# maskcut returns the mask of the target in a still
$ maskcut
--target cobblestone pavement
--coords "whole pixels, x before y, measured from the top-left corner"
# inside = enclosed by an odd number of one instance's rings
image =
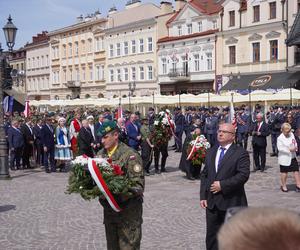
[[[0,181],[0,249],[28,249],[32,250],[61,249],[69,250],[74,249],[86,250],[99,249],[106,249],[105,234],[102,222],[103,216],[101,207],[97,201],[86,202],[76,195],[68,195],[64,193],[67,182],[68,173],[56,173],[46,174],[39,169],[13,172],[11,181]],[[156,250],[165,249],[171,250],[184,249],[188,250],[197,249],[205,249],[205,211],[199,207],[199,181],[190,181],[184,178],[184,174],[178,170],[180,154],[170,150],[170,155],[167,162],[168,173],[146,177],[146,186],[144,208],[144,215],[142,249]],[[246,190],[250,206],[274,206],[283,207],[300,211],[300,196],[297,192],[282,193],[279,189],[279,171],[276,158],[267,157],[268,170],[264,173],[251,173],[251,177],[246,186]],[[295,188],[294,181],[290,176],[289,180],[290,188]]]

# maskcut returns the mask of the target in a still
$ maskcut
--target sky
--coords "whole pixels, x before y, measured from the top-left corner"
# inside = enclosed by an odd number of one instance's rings
[[[4,50],[7,50],[6,42],[4,36],[2,28],[6,23],[10,13],[12,17],[13,22],[18,29],[16,39],[16,43],[14,49],[17,49],[23,46],[28,42],[31,42],[33,36],[45,30],[50,31],[76,23],[76,17],[82,14],[84,16],[88,14],[93,13],[98,9],[104,17],[107,16],[108,11],[112,6],[116,6],[118,10],[123,10],[128,0],[0,0],[0,41]],[[158,5],[163,0],[142,0],[143,3],[150,2],[154,3]]]

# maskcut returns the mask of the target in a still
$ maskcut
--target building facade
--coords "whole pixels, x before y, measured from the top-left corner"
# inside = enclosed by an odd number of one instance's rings
[[[106,18],[101,17],[101,15],[98,11],[91,15],[88,15],[84,18],[81,16],[77,18],[77,23],[73,25],[56,30],[49,33],[50,41],[50,79],[51,99],[95,98],[103,97],[105,94],[105,76],[104,72],[105,62],[104,35],[103,31],[106,27],[107,22]]]
[[[119,11],[113,8],[110,11],[108,17],[108,27],[105,31],[106,50],[107,54],[106,61],[106,70],[107,74],[106,83],[106,89],[107,97],[118,97],[131,95],[144,96],[159,92],[157,81],[157,49],[156,42],[159,38],[167,34],[165,23],[173,12],[172,4],[168,2],[162,2],[160,7],[150,3],[143,4],[139,1],[135,0],[127,3],[125,10]]]
[[[50,60],[49,55],[50,51],[49,46],[49,38],[47,32],[44,31],[40,34],[38,34],[32,38],[32,42],[27,44],[25,47],[26,51],[26,63],[27,67],[26,76],[26,84],[27,98],[30,100],[50,100]]]
[[[278,72],[284,72],[287,67],[287,51],[285,41],[287,37],[287,32],[285,27],[286,17],[286,1],[276,0],[247,0],[226,0],[223,4],[223,11],[220,16],[221,20],[221,29],[218,34],[217,51],[217,77],[221,77],[223,86],[233,75],[241,77],[248,74],[260,74]]]

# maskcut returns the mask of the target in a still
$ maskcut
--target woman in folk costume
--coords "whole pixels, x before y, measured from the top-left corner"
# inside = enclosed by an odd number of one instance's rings
[[[55,147],[55,159],[57,162],[57,164],[60,169],[62,172],[65,168],[66,162],[72,160],[72,152],[70,149],[71,145],[70,141],[69,132],[65,125],[66,121],[65,118],[62,117],[58,119],[58,125],[55,130],[55,136],[56,140]]]
[[[74,156],[76,156],[78,151],[77,138],[79,131],[82,126],[80,121],[81,115],[80,113],[76,113],[74,118],[71,122],[70,127],[70,132],[71,148]]]

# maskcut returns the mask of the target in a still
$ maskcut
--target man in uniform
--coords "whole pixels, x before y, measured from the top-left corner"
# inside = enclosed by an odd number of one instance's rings
[[[243,146],[247,151],[248,139],[249,132],[250,126],[250,116],[246,113],[245,112],[244,108],[241,108],[237,115],[237,143],[241,146]]]
[[[103,149],[99,151],[99,155],[104,158],[110,158],[113,164],[124,166],[123,170],[128,177],[137,183],[137,186],[130,190],[133,194],[132,196],[128,197],[121,195],[114,197],[122,210],[119,212],[115,212],[104,197],[100,197],[99,200],[104,209],[104,221],[107,243],[107,250],[119,250],[140,249],[140,245],[142,233],[142,209],[144,185],[144,173],[142,165],[142,159],[136,151],[118,140],[119,134],[117,124],[112,121],[105,121],[100,128],[101,137],[102,139]]]

